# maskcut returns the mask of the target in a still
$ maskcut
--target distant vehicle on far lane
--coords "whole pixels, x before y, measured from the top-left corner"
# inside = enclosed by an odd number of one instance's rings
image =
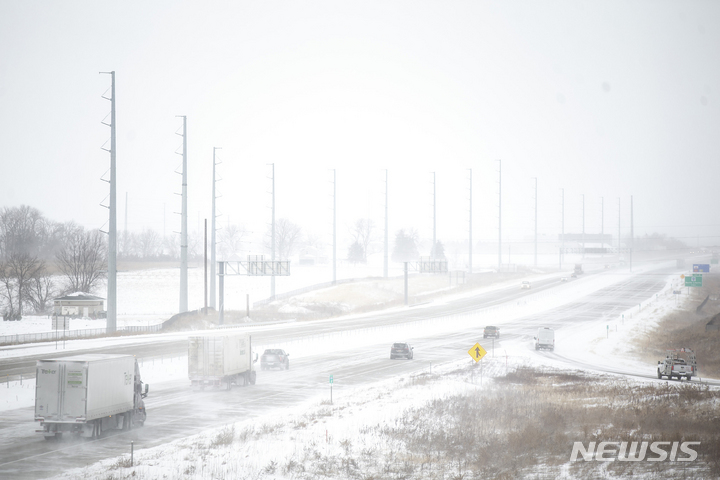
[[[403,357],[407,359],[413,359],[413,347],[409,343],[403,342],[395,342],[391,348],[390,359],[393,359]]]
[[[499,328],[495,326],[485,326],[483,334],[483,338],[494,337],[498,339],[500,338]]]
[[[529,281],[523,281],[521,285],[521,289],[530,289],[531,287],[531,285]]]
[[[566,282],[568,281],[568,277],[561,277],[560,281],[562,282]]]
[[[546,327],[542,327],[538,329],[538,334],[534,337],[536,350],[545,349],[554,350],[554,345],[555,341],[554,334],[554,330],[550,328]]]

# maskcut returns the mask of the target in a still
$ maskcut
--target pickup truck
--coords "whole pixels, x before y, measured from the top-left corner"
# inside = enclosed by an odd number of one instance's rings
[[[698,372],[697,364],[694,352],[686,347],[678,350],[669,350],[664,360],[658,361],[657,372],[657,376],[659,379],[665,376],[671,381],[675,376],[680,381],[684,376],[689,382],[693,376]]]

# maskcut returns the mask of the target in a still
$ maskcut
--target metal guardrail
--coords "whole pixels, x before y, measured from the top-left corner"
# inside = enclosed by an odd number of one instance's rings
[[[62,330],[48,332],[17,334],[0,336],[0,345],[14,345],[38,342],[68,340],[72,339],[93,337],[106,336],[107,332],[104,328],[102,329]],[[118,328],[117,331],[121,333],[125,332],[132,333],[156,332],[162,330],[163,324],[140,326],[127,326]]]

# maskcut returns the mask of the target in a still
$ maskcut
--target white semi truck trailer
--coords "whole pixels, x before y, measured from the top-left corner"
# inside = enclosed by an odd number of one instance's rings
[[[136,359],[130,355],[98,354],[84,354],[54,359],[38,360],[36,366],[35,420],[40,422],[42,429],[35,431],[44,435],[46,439],[60,438],[64,433],[78,434],[84,437],[97,438],[107,429],[123,429],[128,430],[134,426],[142,426],[146,418],[144,402],[149,386],[143,384]]]
[[[193,387],[204,388],[208,386],[217,387],[224,385],[229,390],[233,384],[241,386],[254,385],[256,381],[256,373],[254,365],[257,361],[257,354],[253,354],[251,336],[247,334],[226,334],[220,335],[189,337],[188,342],[188,373]]]

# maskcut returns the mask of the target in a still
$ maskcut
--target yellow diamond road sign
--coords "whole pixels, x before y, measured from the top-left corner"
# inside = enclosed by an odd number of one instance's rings
[[[479,343],[476,343],[468,352],[471,357],[477,362],[478,361],[486,355],[487,353]]]

